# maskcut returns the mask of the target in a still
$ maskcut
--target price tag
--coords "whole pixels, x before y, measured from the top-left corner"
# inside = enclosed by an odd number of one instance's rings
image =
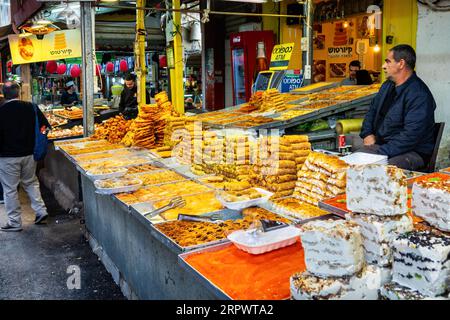
[[[311,65],[305,65],[304,78],[307,79],[311,79]]]
[[[302,37],[301,40],[301,50],[304,51],[308,51],[308,38],[306,37]]]

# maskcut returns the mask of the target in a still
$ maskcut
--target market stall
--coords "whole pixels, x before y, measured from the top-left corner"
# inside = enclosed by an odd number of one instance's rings
[[[446,231],[419,212],[408,211],[407,186],[412,187],[410,202],[414,200],[414,187],[421,183],[448,183],[450,176],[444,173],[428,175],[408,172],[378,164],[367,166],[367,172],[351,173],[346,157],[340,158],[312,151],[306,135],[285,135],[281,137],[256,137],[236,127],[194,130],[196,118],[172,114],[167,96],[159,94],[156,101],[167,108],[162,114],[152,105],[141,108],[138,118],[128,123],[124,120],[118,120],[103,126],[96,137],[54,142],[55,148],[80,172],[87,236],[93,247],[117,282],[133,296],[143,299],[277,299],[326,297],[306,286],[316,274],[310,260],[311,248],[304,242],[308,230],[316,233],[324,231],[319,227],[323,223],[330,231],[321,236],[329,236],[340,228],[351,237],[361,239],[352,244],[353,252],[364,252],[368,248],[362,240],[367,235],[354,229],[354,223],[394,223],[391,217],[360,220],[349,211],[365,212],[368,207],[354,207],[357,189],[373,189],[370,170],[382,170],[377,174],[387,185],[382,193],[386,203],[381,212],[401,215],[399,226],[389,232],[390,238],[380,239],[379,247],[388,248],[398,245],[390,240],[404,232],[430,230],[442,235]],[[376,290],[362,286],[354,297],[358,299],[380,298],[379,290],[383,289],[388,297],[405,285],[399,278],[398,265],[392,263],[390,254],[378,254],[379,263],[360,254],[351,270],[350,277],[362,272],[362,277],[376,281]],[[298,240],[299,233],[276,247],[240,245],[230,235],[258,230],[261,221],[275,221],[282,233],[292,229],[301,233],[302,245]],[[260,155],[253,163],[249,154],[255,144],[272,146],[278,140],[280,146],[273,159],[270,153]],[[167,138],[178,128],[192,138],[178,143]],[[331,298],[346,298],[356,284],[343,281],[343,294]],[[208,114],[206,121],[226,119],[227,110]],[[415,297],[442,297],[443,290],[428,293],[419,290]],[[200,148],[185,153],[174,148],[198,144]],[[390,190],[398,190],[402,196],[399,207]],[[382,159],[364,158],[361,163],[383,163]],[[319,274],[319,280],[327,284],[329,273]],[[185,163],[201,154],[201,163]],[[217,155],[221,159],[234,159],[231,163],[224,161],[212,162]],[[238,161],[239,146],[243,148],[245,156]],[[405,283],[414,291],[418,284]],[[230,137],[225,134],[230,129],[236,130]],[[370,211],[375,218],[381,213]],[[362,183],[355,177],[362,174]],[[314,261],[324,259],[320,254]],[[364,191],[368,196],[374,192]],[[272,171],[275,162],[277,169]]]
[[[292,196],[267,199],[243,210],[225,209],[227,202],[220,199],[221,188],[235,189],[245,183],[221,181],[217,176],[186,174],[186,168],[158,157],[156,153],[137,148],[127,148],[102,141],[83,140],[61,141],[56,146],[80,170],[88,236],[93,246],[117,281],[124,281],[138,298],[161,299],[283,299],[303,297],[293,292],[289,281],[299,281],[306,269],[304,260],[309,249],[296,241],[284,248],[267,252],[261,255],[246,252],[233,244],[227,236],[233,231],[250,228],[255,221],[262,219],[272,220],[303,228],[319,221],[329,224],[340,220],[346,225],[340,213],[333,209],[336,205],[322,206],[333,193],[338,194],[337,198],[330,201],[344,206],[348,200],[340,201],[345,194],[340,191],[346,180],[340,180],[346,172],[347,165],[335,157],[311,152],[298,174]],[[406,172],[397,169],[396,178],[399,184],[396,188],[404,188],[406,205],[406,187],[424,183],[442,183],[450,179],[450,175],[439,173],[428,175]],[[406,213],[401,220],[407,231],[430,229],[429,220],[421,218],[392,203],[385,210]],[[167,204],[176,196],[181,196],[186,202],[185,206],[154,215],[156,209]],[[367,277],[372,276],[378,279],[380,288],[389,282],[380,273],[390,271],[376,269],[371,262]],[[309,185],[319,183],[319,174],[325,170],[331,173],[323,190],[309,189]],[[126,168],[128,178],[100,179],[125,173],[118,168]],[[362,288],[370,293],[366,298],[379,298],[379,293]],[[317,204],[334,214],[316,208]],[[349,193],[346,197],[355,198],[355,194]],[[357,234],[350,227],[350,234]],[[388,186],[387,190],[393,190],[394,186]],[[184,218],[176,217],[179,213]],[[208,198],[208,194],[216,195]],[[389,256],[380,255],[385,259]]]

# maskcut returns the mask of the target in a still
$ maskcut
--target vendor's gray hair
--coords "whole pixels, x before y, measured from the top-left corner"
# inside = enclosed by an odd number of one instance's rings
[[[393,51],[393,54],[395,61],[398,62],[402,59],[404,60],[406,64],[412,71],[415,69],[416,59],[416,54],[414,49],[410,46],[406,44],[402,44],[394,47],[389,51]]]

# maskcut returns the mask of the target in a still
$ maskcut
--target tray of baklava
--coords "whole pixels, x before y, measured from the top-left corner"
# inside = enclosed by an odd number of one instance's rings
[[[226,237],[231,233],[238,230],[246,230],[254,226],[261,219],[283,222],[289,224],[293,224],[293,221],[284,217],[259,207],[251,207],[240,211],[225,209],[197,216],[185,215],[181,214],[176,220],[154,223],[152,227],[160,236],[165,238],[170,242],[170,246],[179,252],[189,251],[230,241]]]

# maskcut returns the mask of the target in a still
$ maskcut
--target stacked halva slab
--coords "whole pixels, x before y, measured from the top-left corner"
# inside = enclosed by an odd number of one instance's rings
[[[373,300],[378,298],[378,290],[381,285],[381,278],[380,269],[365,265],[363,243],[359,225],[351,221],[339,220],[316,220],[305,224],[302,228],[301,238],[305,254],[306,272],[293,274],[290,279],[291,297],[296,300],[337,299],[341,300],[358,299],[368,299]]]
[[[380,291],[382,296],[389,299],[421,299],[432,298],[443,294],[447,290],[450,264],[448,259],[450,239],[444,236],[440,236],[427,232],[414,232],[411,219],[407,214],[407,187],[406,178],[401,170],[392,166],[368,165],[366,166],[352,166],[347,173],[347,208],[355,213],[347,214],[347,219],[356,223],[360,226],[363,240],[366,262],[379,268],[382,275],[382,287]],[[428,207],[436,208],[436,205],[429,204]],[[413,189],[413,206],[415,201]]]
[[[383,276],[383,284],[391,280],[392,250],[392,242],[398,235],[413,230],[413,224],[411,218],[406,214],[408,210],[407,205],[408,196],[406,178],[402,170],[394,166],[370,165],[363,166],[351,166],[347,173],[347,208],[353,212],[345,217],[358,224],[361,230],[366,261],[370,264],[376,266],[381,269]]]
[[[408,196],[406,178],[403,171],[393,166],[368,165],[364,166],[351,166],[347,172],[347,206],[353,213],[347,215],[345,220],[312,221],[303,226],[301,238],[305,253],[306,272],[294,274],[290,280],[292,299],[378,299],[380,292],[383,297],[389,299],[448,299],[444,295],[448,288],[450,264],[450,238],[436,233],[413,231],[413,222],[407,214],[407,202]],[[417,215],[422,217],[434,226],[443,228],[448,221],[449,199],[447,186],[433,185],[440,191],[423,191],[432,187],[427,184],[413,190],[413,206]],[[423,193],[414,199],[414,191]],[[448,193],[442,195],[442,189]]]
[[[450,180],[443,181],[432,177],[431,181],[423,180],[414,183],[412,190],[412,208],[414,215],[422,218],[436,229],[432,231],[416,231],[399,236],[394,242],[393,282],[385,285],[381,288],[381,294],[388,299],[449,299],[448,293],[450,285],[450,238],[438,230],[450,232]]]

